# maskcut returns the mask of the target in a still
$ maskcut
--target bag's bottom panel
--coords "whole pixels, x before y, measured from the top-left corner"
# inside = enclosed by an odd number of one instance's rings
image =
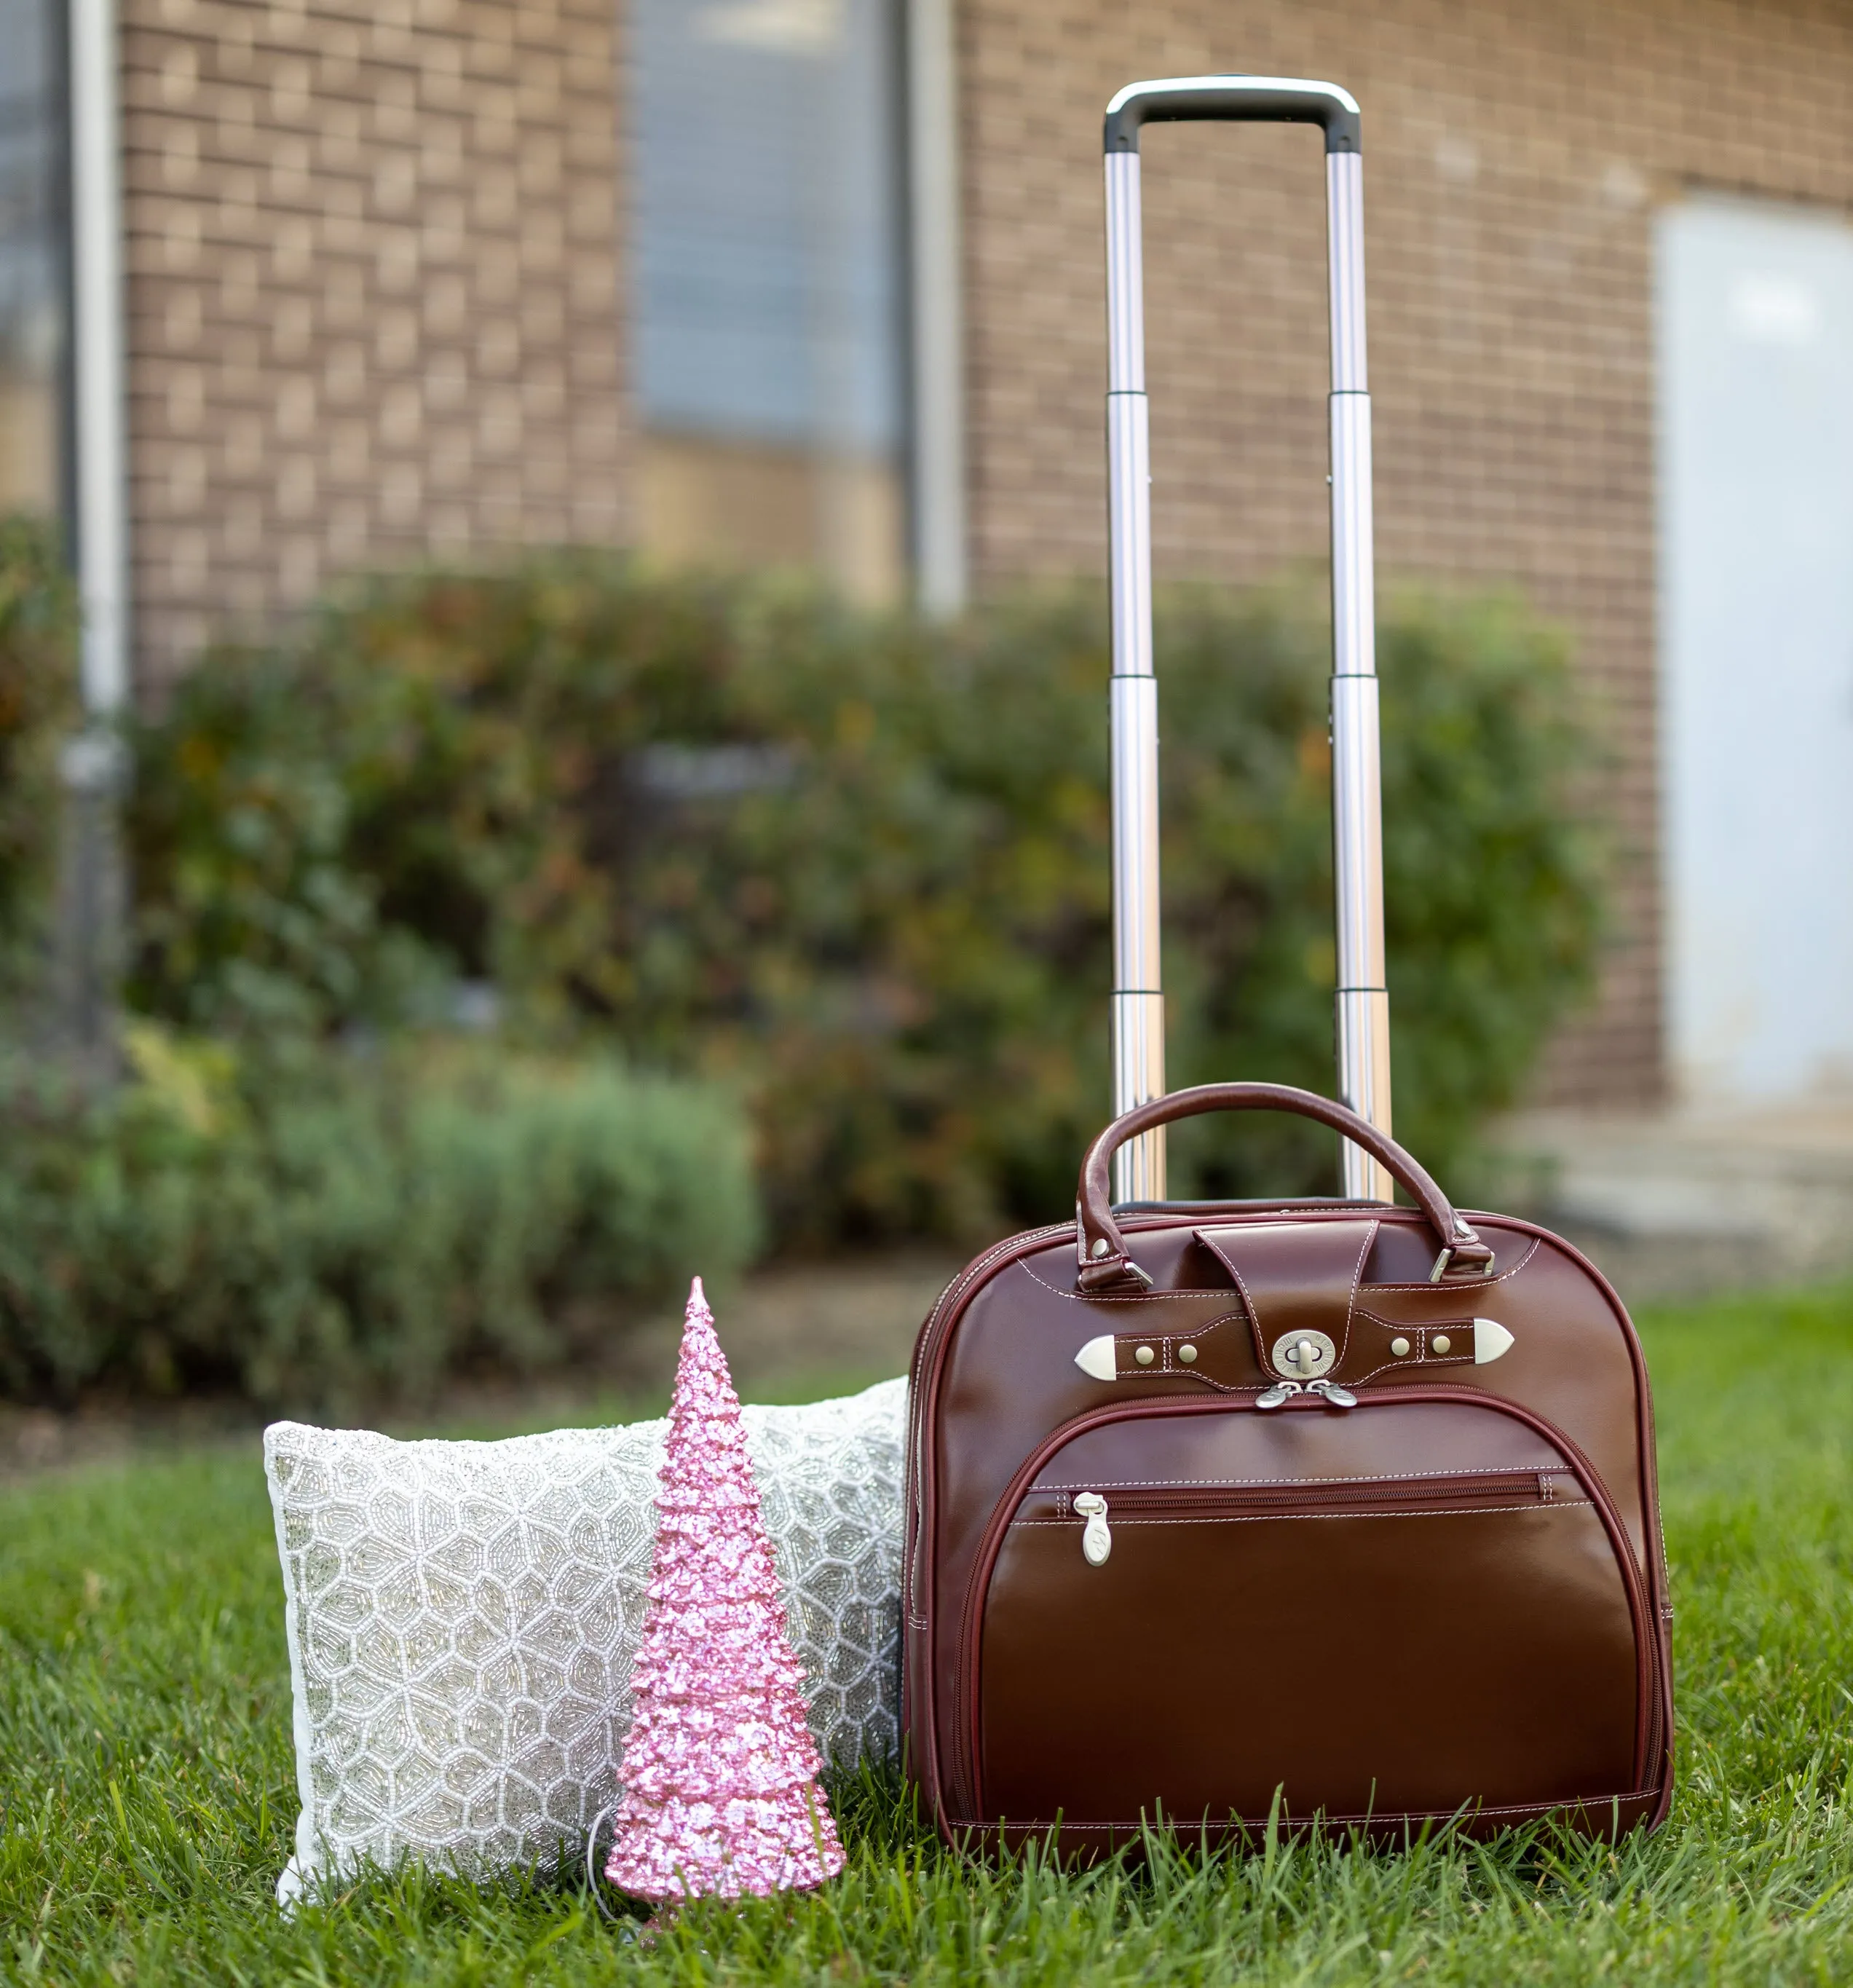
[[[1652,1790],[1619,1797],[1558,1804],[1528,1804],[1504,1809],[1467,1808],[1441,1814],[1404,1814],[1380,1811],[1358,1817],[1276,1817],[1273,1827],[1287,1837],[1353,1836],[1385,1848],[1397,1848],[1440,1827],[1452,1827],[1473,1838],[1486,1838],[1530,1822],[1546,1820],[1584,1835],[1611,1840],[1651,1823],[1661,1797]],[[1183,1848],[1259,1850],[1265,1841],[1267,1818],[1186,1827],[1162,1817],[1118,1824],[1069,1824],[1064,1821],[1012,1821],[981,1825],[966,1819],[945,1818],[942,1827],[950,1840],[965,1848],[1017,1854],[1032,1848],[1050,1848],[1068,1865],[1088,1865],[1125,1851],[1138,1855],[1152,1838],[1167,1838]]]

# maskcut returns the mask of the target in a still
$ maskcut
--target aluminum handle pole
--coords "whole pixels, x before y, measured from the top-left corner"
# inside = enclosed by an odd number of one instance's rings
[[[75,550],[82,624],[79,664],[85,726],[63,742],[59,766],[65,790],[55,951],[58,1019],[68,1047],[99,1074],[113,1073],[116,986],[122,955],[125,904],[119,813],[124,757],[118,728],[129,698],[129,573],[119,72],[122,53],[114,0],[72,0],[66,13],[69,140]]]
[[[931,615],[955,614],[967,604],[969,566],[965,495],[966,488],[956,70],[952,0],[908,0],[905,16],[913,395],[912,497],[918,603]]]
[[[1366,365],[1361,156],[1348,150],[1327,156],[1331,354],[1331,536],[1334,665],[1331,692],[1337,975],[1336,1033],[1340,1094],[1344,1101],[1386,1135],[1391,1129],[1388,1013],[1385,960],[1378,684],[1375,669],[1370,399]],[[1394,1199],[1391,1178],[1381,1164],[1347,1141],[1343,1149],[1347,1196],[1388,1202]]]
[[[1109,379],[1107,404],[1113,674],[1111,695],[1114,982],[1111,1002],[1114,1116],[1165,1094],[1164,1020],[1160,959],[1157,705],[1152,650],[1148,422],[1145,382],[1139,154],[1111,151],[1105,157]],[[1165,1198],[1165,1133],[1162,1127],[1127,1143],[1114,1157],[1114,1199],[1119,1203]]]
[[[106,726],[120,715],[128,698],[128,561],[119,115],[117,86],[119,45],[114,0],[73,0],[69,16],[73,206],[77,561],[82,611],[81,686],[86,716]]]

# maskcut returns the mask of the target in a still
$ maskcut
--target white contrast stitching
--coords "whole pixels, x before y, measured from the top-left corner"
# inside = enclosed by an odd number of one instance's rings
[[[1030,1270],[1026,1257],[1019,1257],[1010,1267],[1020,1270],[1037,1283],[1058,1297],[1088,1304],[1142,1304],[1178,1297],[1222,1296],[1217,1287],[1189,1287],[1127,1293],[1093,1293],[1063,1290]],[[1432,1293],[1442,1290],[1453,1294],[1478,1290],[1510,1279],[1523,1269],[1541,1246],[1541,1239],[1533,1237],[1521,1256],[1509,1269],[1484,1277],[1452,1281],[1442,1286],[1427,1283],[1366,1283],[1354,1280],[1354,1292]],[[1361,1211],[1346,1210],[1336,1215],[1327,1208],[1282,1208],[1258,1213],[1251,1224],[1235,1219],[1226,1225],[1233,1228],[1260,1225],[1291,1215],[1357,1219]],[[986,1280],[985,1258],[972,1266],[973,1285]],[[1132,1236],[1174,1232],[1172,1226],[1134,1231]],[[1063,1224],[1050,1235],[1058,1242],[1071,1225]],[[962,1276],[942,1295],[942,1305],[962,1280]],[[996,1255],[1009,1245],[1001,1245],[986,1256]],[[1026,1238],[1009,1238],[1009,1244],[1020,1244]],[[1374,1219],[1379,1231],[1383,1226],[1381,1218]]]
[[[1432,1355],[1422,1353],[1414,1356],[1388,1361],[1361,1374],[1350,1378],[1343,1384],[1349,1387],[1358,1387],[1385,1373],[1405,1373],[1429,1366],[1473,1364],[1472,1354]]]
[[[1435,1331],[1467,1330],[1477,1322],[1473,1317],[1415,1321],[1386,1318],[1361,1305],[1358,1308],[1360,1315],[1386,1330],[1401,1332],[1418,1330]]]
[[[1108,1523],[1115,1527],[1141,1525],[1202,1525],[1336,1519],[1440,1516],[1460,1517],[1517,1512],[1569,1510],[1580,1506],[1593,1510],[1593,1500],[1550,1498],[1516,1505],[1360,1512],[1340,1511],[1300,1512],[1284,1510],[1243,1514],[1233,1513],[1199,1517],[1139,1516],[1107,1513]],[[1073,1525],[1072,1519],[1013,1519],[1011,1526]]]
[[[1066,1290],[1036,1274],[1023,1259],[1010,1266],[1020,1270],[1044,1289],[1059,1297],[1084,1304],[1148,1304],[1182,1297],[1202,1297],[1224,1299],[1229,1293],[1216,1287],[1193,1287],[1187,1290],[1153,1290],[1131,1293],[1098,1294]]]
[[[1280,1478],[1266,1477],[1234,1479],[1160,1479],[1106,1480],[1093,1477],[1073,1485],[1035,1484],[1031,1491],[1192,1487],[1213,1489],[1281,1484],[1321,1485],[1378,1483],[1422,1480],[1448,1480],[1493,1475],[1571,1474],[1571,1466],[1561,1463],[1540,1466],[1523,1464],[1465,1467],[1459,1469],[1389,1473],[1378,1472],[1368,1477]]]
[[[1270,1368],[1270,1350],[1266,1343],[1266,1330],[1239,1266],[1216,1242],[1207,1241],[1200,1228],[1192,1232],[1221,1260],[1233,1280],[1252,1327],[1257,1361],[1265,1371]],[[1334,1374],[1341,1367],[1347,1351],[1352,1311],[1354,1307],[1364,1263],[1381,1228],[1381,1219],[1371,1219],[1367,1221],[1366,1230],[1351,1276],[1346,1298],[1344,1322],[1332,1365]]]
[[[1334,1374],[1342,1366],[1348,1351],[1349,1339],[1364,1263],[1380,1230],[1381,1221],[1371,1221],[1352,1273],[1346,1302],[1344,1326],[1334,1363]]]
[[[1541,1246],[1541,1238],[1533,1237],[1522,1256],[1508,1270],[1480,1278],[1450,1280],[1448,1283],[1418,1283],[1366,1284],[1363,1287],[1366,1291],[1433,1292],[1442,1290],[1451,1293],[1479,1289],[1510,1279],[1523,1269]]]

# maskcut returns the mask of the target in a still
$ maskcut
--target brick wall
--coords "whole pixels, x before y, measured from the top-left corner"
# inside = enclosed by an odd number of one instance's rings
[[[1334,78],[1362,101],[1380,566],[1468,584],[1512,584],[1569,627],[1616,749],[1605,783],[1625,849],[1615,933],[1594,1009],[1558,1044],[1544,1089],[1557,1099],[1627,1103],[1653,1097],[1661,1081],[1655,770],[1652,228],[1655,205],[1696,184],[1845,205],[1853,201],[1853,16],[1834,4],[1732,4],[1730,0],[965,0],[961,15],[974,553],[980,580],[1104,567],[1100,112],[1113,90],[1133,78],[1233,69]],[[1323,181],[1313,132],[1161,127],[1144,138],[1155,533],[1161,566],[1174,573],[1252,576],[1324,546]]]
[[[1693,184],[1846,205],[1853,200],[1853,20],[1827,0],[1517,0],[1473,8],[1454,0],[960,0],[972,544],[979,583],[1104,566],[1100,110],[1131,77],[1232,67],[1336,77],[1364,101],[1379,558],[1385,572],[1515,587],[1570,628],[1616,748],[1605,781],[1625,852],[1614,935],[1594,1010],[1560,1043],[1544,1087],[1556,1097],[1631,1101],[1653,1095],[1661,1076],[1655,830],[1651,233],[1655,205]],[[479,546],[630,537],[637,495],[623,385],[618,0],[123,0],[134,571],[140,681],[156,688],[211,632],[262,625],[341,573]],[[1323,549],[1324,532],[1323,216],[1317,138],[1310,132],[1158,128],[1145,134],[1150,350],[1159,563],[1169,572],[1253,577]]]
[[[537,540],[614,541],[624,532],[615,11],[611,0],[123,0],[123,24],[134,556],[140,681],[157,688],[211,631],[262,625],[337,574],[465,548]]]

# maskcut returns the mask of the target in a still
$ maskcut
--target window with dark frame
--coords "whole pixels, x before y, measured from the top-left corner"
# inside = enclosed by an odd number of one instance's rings
[[[0,0],[0,512],[59,513],[63,497],[66,283],[63,63],[59,56],[63,10],[51,0]]]
[[[631,357],[642,436],[641,539],[645,549],[677,563],[796,565],[820,573],[857,599],[885,601],[902,593],[907,578],[899,0],[632,0],[628,36],[631,144]]]

